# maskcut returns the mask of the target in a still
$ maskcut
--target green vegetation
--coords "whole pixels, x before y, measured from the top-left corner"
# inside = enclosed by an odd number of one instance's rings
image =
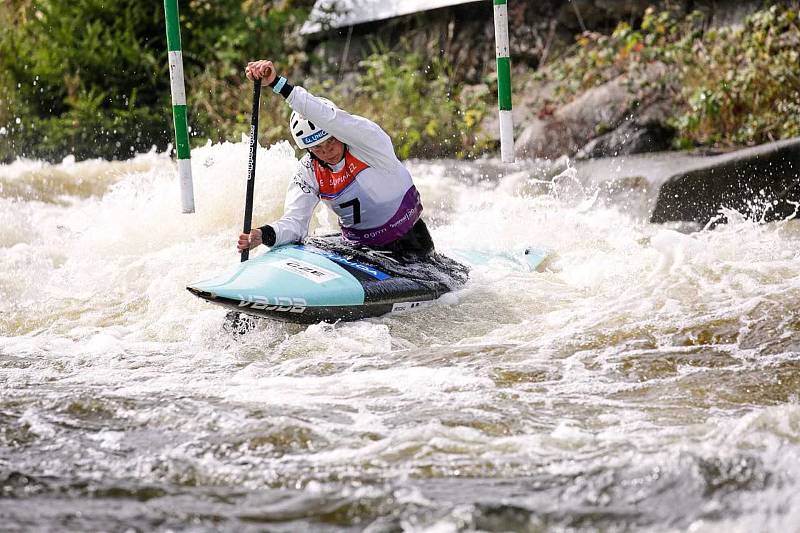
[[[0,134],[0,161],[20,156],[58,160],[70,153],[81,159],[90,157],[125,158],[155,146],[163,150],[173,140],[163,2],[84,0],[10,0],[0,6],[0,21],[8,30],[0,35]],[[194,143],[238,139],[248,131],[250,83],[243,75],[243,66],[249,60],[272,57],[289,77],[320,59],[305,57],[298,34],[314,0],[273,0],[259,3],[252,0],[182,0],[180,10],[190,126]],[[464,104],[460,89],[446,60],[441,58],[428,62],[402,45],[394,52],[376,43],[373,53],[362,61],[354,90],[347,91],[328,82],[311,82],[311,89],[327,94],[348,110],[374,118],[395,138],[400,156],[470,155],[481,146],[474,133],[485,108],[479,93]],[[288,105],[265,94],[264,105],[270,118],[262,121],[268,140],[287,138]]]
[[[109,156],[120,157],[130,144],[141,150],[143,140],[160,136],[165,127],[164,121],[155,108],[162,91],[159,85],[157,61],[165,39],[157,39],[155,30],[158,26],[158,4],[141,4],[133,0],[121,1],[116,12],[105,10],[99,0],[85,0],[81,2],[17,2],[13,14],[3,17],[11,19],[10,31],[4,31],[0,43],[0,101],[0,125],[6,128],[9,145],[3,144],[4,150],[23,154],[35,151],[40,157],[53,157],[71,150],[79,157],[90,155],[95,143],[104,145],[98,150]]]
[[[173,139],[163,7],[162,2],[83,0],[7,0],[0,5],[0,149],[0,162],[21,156],[58,160],[69,153],[79,157],[124,158],[155,146],[163,150]],[[246,61],[272,57],[289,78],[357,113],[374,119],[393,137],[400,157],[474,157],[491,147],[478,133],[481,120],[496,108],[493,80],[469,88],[445,55],[428,59],[404,41],[390,49],[378,40],[346,83],[336,84],[332,75],[309,79],[302,75],[313,68],[337,70],[320,57],[308,57],[298,34],[314,0],[182,0],[180,8],[190,124],[193,142],[237,140],[248,130],[250,83],[242,73]],[[585,32],[569,50],[543,67],[536,75],[555,84],[553,100],[540,103],[543,116],[586,90],[622,76],[627,82],[635,106],[665,98],[676,112],[666,120],[677,130],[676,147],[745,145],[800,135],[800,28],[797,9],[774,6],[751,15],[743,25],[715,28],[699,13],[687,15],[649,9],[636,27],[621,22],[611,35]],[[264,138],[270,141],[287,138],[288,105],[265,94]],[[525,80],[515,73],[517,86]]]
[[[371,54],[359,63],[359,71],[350,94],[328,82],[319,86],[320,94],[330,94],[337,103],[357,114],[376,118],[379,123],[392,137],[399,157],[472,157],[485,148],[485,142],[478,139],[477,128],[488,107],[484,100],[490,89],[475,93],[468,93],[464,90],[447,59],[441,56],[428,60],[404,43],[399,50],[392,52],[380,43],[376,43]]]
[[[71,153],[80,158],[93,157],[124,158],[155,145],[162,150],[173,139],[163,3],[128,0],[109,2],[102,0],[10,0],[0,5],[0,21],[5,29],[0,36],[0,129],[0,161],[20,156],[57,159]],[[263,2],[235,0],[191,0],[180,3],[182,34],[192,136],[199,140],[232,138],[247,130],[245,116],[249,82],[243,77],[243,62],[260,57],[283,57],[291,67],[294,36],[304,20],[314,0],[278,0]]]
[[[658,12],[648,9],[639,28],[635,29],[626,23],[620,23],[611,35],[583,33],[566,56],[548,65],[539,76],[556,82],[555,101],[544,104],[542,111],[569,100],[582,91],[624,75],[635,99],[644,99],[657,95],[668,98],[676,112],[669,123],[677,129],[676,147],[749,145],[800,135],[800,63],[798,59],[799,28],[797,8],[774,6],[751,15],[742,25],[716,28],[706,27],[703,15],[697,11],[683,18],[670,11]]]
[[[703,39],[695,42],[683,72],[684,88],[682,92],[684,113],[676,119],[676,125],[682,134],[681,145],[700,144],[755,144],[800,135],[800,66],[798,51],[800,32],[797,9],[772,7],[748,18],[744,26],[707,31]]]

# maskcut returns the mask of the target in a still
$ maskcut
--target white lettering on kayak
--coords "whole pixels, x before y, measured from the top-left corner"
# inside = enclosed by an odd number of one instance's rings
[[[266,297],[255,295],[246,295],[238,294],[239,303],[237,307],[248,307],[253,310],[274,311],[279,312],[302,313],[306,310],[307,304],[306,300],[302,298],[282,297]]]
[[[317,284],[321,284],[341,277],[339,274],[319,267],[313,264],[297,259],[285,259],[287,260],[269,263],[269,265],[301,276]]]

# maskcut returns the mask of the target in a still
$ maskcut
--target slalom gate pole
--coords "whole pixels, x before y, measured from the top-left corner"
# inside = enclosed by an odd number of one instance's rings
[[[182,213],[191,213],[195,211],[188,130],[186,101],[178,9],[178,0],[164,0],[171,87],[172,106],[175,134],[178,169],[181,191]]]
[[[494,19],[496,43],[497,76],[498,82],[498,99],[501,146],[501,158],[503,162],[509,163],[514,162],[514,141],[512,111],[511,84],[511,73],[508,22],[507,0],[493,0],[494,8]]]

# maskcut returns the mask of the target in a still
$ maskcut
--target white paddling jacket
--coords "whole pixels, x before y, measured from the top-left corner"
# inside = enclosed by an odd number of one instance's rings
[[[408,171],[396,156],[390,137],[374,122],[332,107],[299,86],[294,86],[286,100],[294,110],[344,143],[346,147],[344,159],[330,169],[307,154],[300,159],[300,168],[287,191],[283,217],[271,224],[276,233],[276,245],[300,241],[307,236],[310,220],[317,204],[321,199],[338,217],[343,237],[354,242],[370,246],[381,246],[392,242],[406,234],[420,218],[422,206],[419,194]]]

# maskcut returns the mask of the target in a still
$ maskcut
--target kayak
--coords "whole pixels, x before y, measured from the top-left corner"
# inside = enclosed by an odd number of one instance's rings
[[[428,307],[438,298],[463,286],[468,279],[469,266],[436,252],[423,260],[409,263],[400,262],[389,254],[365,248],[355,248],[336,237],[309,238],[304,243],[279,246],[245,262],[216,277],[190,284],[187,288],[192,294],[210,302],[246,314],[285,322],[304,323],[351,321]],[[458,258],[474,264],[484,263],[496,256],[483,252],[460,253]],[[526,266],[535,268],[546,257],[546,251],[528,252],[524,254]]]

